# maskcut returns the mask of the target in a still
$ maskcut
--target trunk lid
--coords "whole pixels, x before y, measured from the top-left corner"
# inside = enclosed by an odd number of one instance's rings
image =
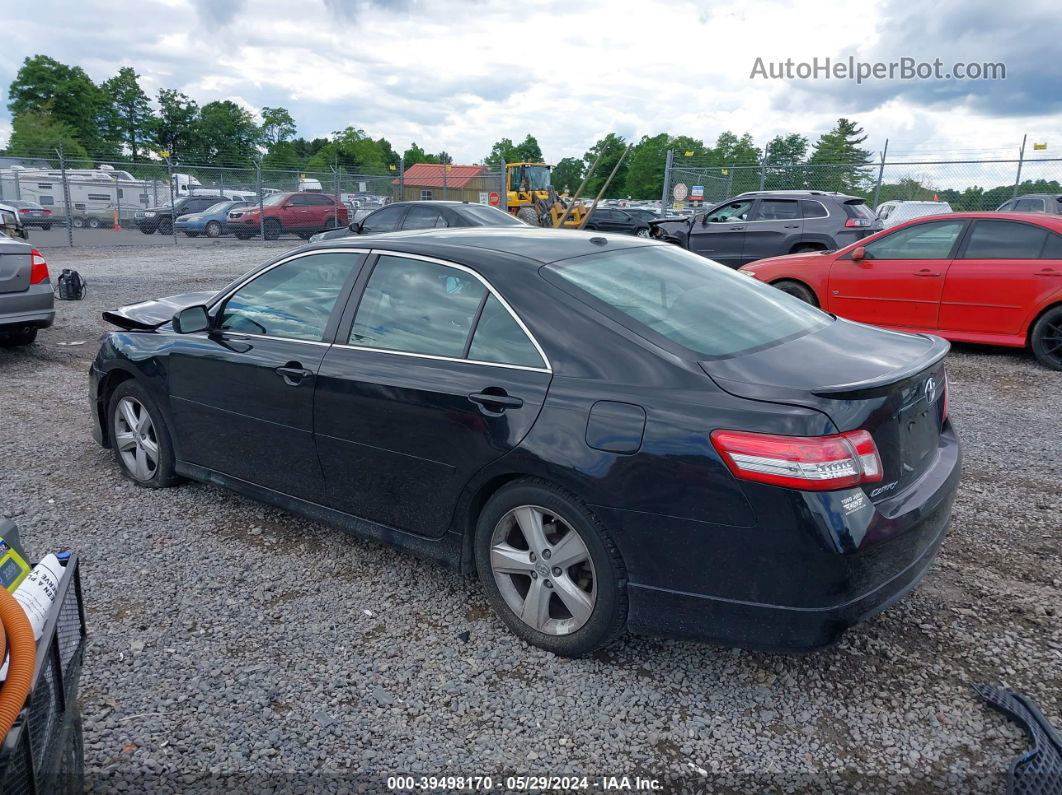
[[[132,330],[151,330],[170,322],[176,312],[187,307],[206,303],[216,294],[213,292],[201,291],[181,294],[124,306],[114,310],[104,311],[102,315],[104,320],[121,328]]]
[[[883,481],[866,486],[867,496],[876,501],[891,496],[919,478],[934,463],[943,422],[944,370],[943,359],[951,346],[940,338],[885,330],[837,319],[824,328],[770,348],[728,358],[700,362],[701,367],[723,390],[743,398],[792,404],[815,409],[827,416],[837,431],[867,430],[874,439],[883,463]],[[834,432],[824,421],[823,434]]]
[[[5,238],[0,234],[0,293],[22,292],[28,289],[30,285],[32,262],[30,246]]]

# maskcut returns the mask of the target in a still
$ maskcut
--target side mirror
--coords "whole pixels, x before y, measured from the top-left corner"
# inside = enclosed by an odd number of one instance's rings
[[[361,234],[361,223],[358,221],[352,221],[348,226],[349,230],[357,234]]]
[[[208,330],[210,326],[210,318],[205,305],[193,305],[177,312],[173,318],[174,332],[181,334],[191,333]]]
[[[865,259],[865,250],[863,246],[859,246],[853,250],[851,257],[853,261],[859,261]]]

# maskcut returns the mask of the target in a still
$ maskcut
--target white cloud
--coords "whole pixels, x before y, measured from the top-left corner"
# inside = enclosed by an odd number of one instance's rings
[[[776,133],[800,132],[813,139],[843,115],[855,118],[871,135],[868,145],[877,150],[888,136],[893,152],[1015,147],[1025,131],[1043,136],[1060,127],[1058,110],[1001,117],[956,97],[942,103],[885,94],[870,104],[852,100],[867,96],[849,86],[834,93],[782,82],[749,79],[755,57],[777,60],[887,52],[896,43],[885,23],[897,17],[896,0],[794,0],[750,0],[733,9],[703,2],[663,0],[513,3],[509,0],[168,0],[141,0],[135,9],[105,0],[85,0],[73,10],[61,0],[43,0],[8,29],[0,64],[0,80],[10,81],[23,57],[40,51],[85,67],[95,79],[105,79],[123,65],[134,65],[151,94],[161,87],[178,88],[201,102],[230,98],[244,106],[279,105],[290,108],[303,136],[320,136],[353,124],[404,149],[412,140],[430,150],[446,149],[459,161],[479,161],[497,139],[535,134],[550,160],[579,155],[609,130],[633,137],[665,131],[713,141],[721,131],[751,132],[761,146]],[[1008,84],[1018,90],[1026,78],[1042,88],[1045,75],[1017,75]],[[1051,109],[1061,105],[1057,80]],[[1042,69],[1058,69],[1053,59],[1044,59]]]

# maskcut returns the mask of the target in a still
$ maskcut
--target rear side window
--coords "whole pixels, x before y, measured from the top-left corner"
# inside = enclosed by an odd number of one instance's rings
[[[1041,198],[1020,199],[1016,201],[1014,209],[1018,212],[1031,212],[1042,213],[1046,212],[1046,202]]]
[[[484,284],[467,272],[436,263],[395,256],[381,256],[371,274],[355,316],[349,343],[364,347],[462,359],[474,321],[486,292]]]
[[[544,270],[549,280],[570,291],[621,324],[647,338],[661,337],[707,358],[727,357],[763,348],[815,331],[833,322],[828,315],[784,293],[695,254],[669,246],[650,246],[596,254],[555,262]]]
[[[1043,259],[1062,260],[1062,235],[1051,234],[1045,246],[1042,255]]]
[[[765,221],[797,219],[801,217],[801,211],[797,200],[773,199],[761,199],[753,220],[761,220]]]
[[[1046,229],[1028,224],[1006,221],[976,221],[962,258],[969,259],[1034,259],[1040,257],[1048,233]]]
[[[447,225],[440,212],[435,208],[420,206],[412,206],[407,212],[402,224],[402,228],[407,230],[416,229],[425,229],[439,227],[444,227]]]
[[[494,295],[490,295],[484,307],[473,336],[468,358],[478,361],[542,368],[545,364],[537,350],[514,318]]]

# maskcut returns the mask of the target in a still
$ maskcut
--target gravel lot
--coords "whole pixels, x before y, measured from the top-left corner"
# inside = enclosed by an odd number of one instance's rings
[[[76,266],[90,283],[82,303],[60,302],[57,323],[26,350],[0,352],[0,511],[15,518],[32,554],[67,544],[81,551],[90,636],[82,682],[87,767],[94,790],[112,792],[291,788],[385,791],[387,775],[571,774],[658,777],[673,791],[1004,792],[1006,765],[1026,747],[1021,730],[978,702],[969,682],[1000,682],[1033,696],[1056,725],[1062,724],[1062,508],[1059,496],[1062,376],[1039,367],[1028,354],[964,347],[950,354],[951,411],[965,445],[966,467],[952,528],[940,559],[920,589],[828,650],[800,657],[774,656],[650,638],[626,638],[597,658],[569,662],[521,644],[493,616],[475,580],[204,485],[153,492],[135,488],[88,435],[87,370],[104,327],[99,311],[145,298],[220,286],[289,243],[222,243],[202,246],[46,250],[52,269]]]

